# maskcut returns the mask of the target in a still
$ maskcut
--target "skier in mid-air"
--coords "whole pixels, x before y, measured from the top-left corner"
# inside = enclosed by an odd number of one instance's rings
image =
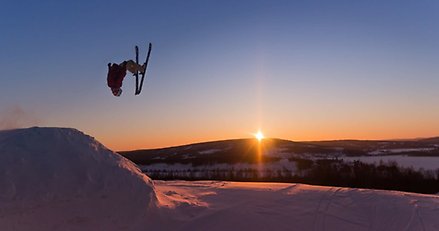
[[[113,63],[108,63],[107,85],[111,90],[114,96],[119,97],[122,93],[122,83],[126,75],[127,71],[131,72],[136,78],[136,84],[135,95],[137,95],[141,92],[146,71],[152,47],[151,43],[149,43],[149,47],[145,62],[143,65],[139,65],[139,50],[137,46],[135,47],[136,57],[136,61],[130,60],[125,61],[119,64]],[[141,75],[140,85],[139,83],[139,74]]]
[[[121,90],[123,79],[125,78],[127,70],[132,73],[134,74],[139,73],[144,74],[145,70],[145,65],[140,65],[133,61],[133,60],[129,60],[123,62],[119,64],[113,63],[114,64],[109,63],[108,66],[107,84],[111,89],[112,92],[114,96],[120,96],[122,92],[122,88]]]

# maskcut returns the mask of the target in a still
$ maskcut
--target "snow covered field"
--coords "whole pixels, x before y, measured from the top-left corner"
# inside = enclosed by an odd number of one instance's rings
[[[385,231],[394,230],[439,230],[439,196],[406,193],[398,192],[315,186],[301,184],[269,183],[208,182],[188,182],[178,181],[168,182],[156,181],[155,185],[162,212],[161,216],[154,225],[159,230],[269,230],[381,230]]]
[[[206,181],[191,182],[179,181],[152,181],[137,168],[134,164],[103,146],[93,138],[73,129],[47,128],[32,128],[4,131],[0,131],[0,230],[111,230],[131,230],[135,231],[152,230],[178,230],[182,231],[197,230],[271,230],[439,230],[439,196],[387,191],[314,186],[299,184],[271,183],[249,183]]]

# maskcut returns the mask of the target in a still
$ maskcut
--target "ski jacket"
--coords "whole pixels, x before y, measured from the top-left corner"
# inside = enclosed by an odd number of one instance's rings
[[[113,89],[114,88],[121,88],[123,80],[126,75],[126,66],[123,64],[119,65],[114,63],[112,65],[108,64],[109,70],[108,68],[107,82],[108,86]]]

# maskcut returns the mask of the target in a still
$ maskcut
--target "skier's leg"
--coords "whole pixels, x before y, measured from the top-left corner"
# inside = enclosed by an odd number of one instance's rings
[[[133,61],[133,60],[130,60],[126,61],[126,66],[127,70],[134,74],[135,73],[138,71],[141,73],[143,73],[145,70],[144,65],[140,65]]]

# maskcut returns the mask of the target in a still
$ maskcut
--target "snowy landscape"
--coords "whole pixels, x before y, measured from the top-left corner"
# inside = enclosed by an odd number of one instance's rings
[[[0,231],[439,231],[439,1],[426,0],[406,1],[314,1],[262,0],[216,1],[212,0],[126,1],[2,1],[0,8]]]
[[[293,183],[232,182],[218,181],[153,181],[139,170],[135,164],[105,147],[93,138],[75,129],[59,128],[33,128],[0,131],[0,230],[188,230],[384,230],[439,230],[439,196],[392,191],[316,186]]]
[[[218,168],[225,169],[234,167],[238,169],[251,168],[249,164],[255,162],[256,152],[260,151],[265,160],[265,167],[274,170],[287,168],[294,171],[294,159],[308,159],[312,160],[325,159],[342,159],[350,162],[357,160],[368,163],[395,162],[403,167],[411,167],[417,170],[422,169],[435,171],[439,169],[439,138],[398,141],[370,141],[350,140],[332,141],[298,142],[276,139],[266,139],[259,143],[253,139],[244,139],[217,141],[166,148],[118,152],[147,169],[157,170],[167,168],[184,169],[189,167],[198,168],[202,165],[212,169]]]
[[[217,180],[240,181],[263,181],[313,184],[319,185],[394,190],[422,193],[439,193],[439,143],[437,138],[397,141],[369,141],[351,140],[308,142],[295,142],[286,140],[266,138],[260,141],[253,139],[240,139],[206,142],[159,149],[137,150],[119,153],[139,165],[140,169],[154,180]]]

